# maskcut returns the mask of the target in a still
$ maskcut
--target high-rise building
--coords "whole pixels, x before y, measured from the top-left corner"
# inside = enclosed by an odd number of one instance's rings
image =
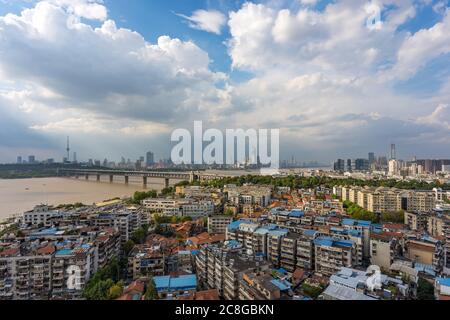
[[[399,164],[397,160],[393,159],[392,158],[389,162],[389,175],[394,175],[398,174],[399,170]]]
[[[36,161],[36,160],[34,155],[30,155],[28,158],[28,162],[31,164],[35,163]]]
[[[17,164],[22,164],[23,160],[22,162],[22,158],[23,157],[19,156],[17,158]]]
[[[355,170],[358,171],[368,171],[369,169],[369,161],[366,159],[356,159],[355,162]]]
[[[390,159],[392,160],[396,160],[396,146],[395,144],[391,144],[391,157]]]
[[[371,151],[368,155],[368,156],[369,165],[373,165],[371,164],[375,163],[375,154],[372,152]]]
[[[155,162],[154,161],[154,153],[150,151],[148,153],[147,151],[146,158],[146,164],[148,167],[153,166]]]
[[[350,172],[350,170],[351,172],[353,168],[352,165],[352,160],[350,159],[348,159],[346,165],[346,170]]]
[[[341,172],[345,171],[345,160],[341,159],[338,159],[334,164],[334,170],[337,171],[341,171]]]
[[[76,163],[77,163],[77,154],[75,151],[73,154],[73,162]]]

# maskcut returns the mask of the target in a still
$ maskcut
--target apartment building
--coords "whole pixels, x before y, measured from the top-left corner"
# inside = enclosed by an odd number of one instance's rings
[[[48,227],[50,226],[50,219],[57,217],[62,217],[62,213],[56,210],[51,210],[48,206],[44,205],[40,205],[35,207],[32,211],[30,211],[23,213],[22,220],[24,224],[36,226],[40,225]]]
[[[338,271],[341,267],[352,267],[354,259],[353,256],[356,250],[354,242],[350,240],[345,240],[328,237],[318,237],[314,240],[315,250],[315,270],[316,272],[325,276],[330,276]]]
[[[143,213],[139,211],[129,210],[125,209],[112,212],[106,212],[94,215],[90,219],[93,226],[103,229],[114,228],[119,231],[122,245],[128,241],[131,237],[133,233],[140,228],[145,220],[142,217]]]
[[[115,228],[109,228],[111,229],[101,230],[93,243],[98,247],[98,267],[99,269],[104,267],[114,258],[119,256],[120,252],[120,247],[121,243],[120,238],[120,233]]]
[[[259,272],[257,273],[244,273],[243,278],[239,286],[239,294],[238,296],[239,300],[251,301],[258,300],[275,300],[280,299],[281,295],[280,288],[274,284],[274,280],[272,276],[264,272]]]
[[[214,202],[212,201],[203,200],[201,201],[195,202],[191,202],[187,204],[182,204],[180,210],[182,216],[186,216],[194,218],[205,217],[209,216],[214,214],[215,206]]]
[[[370,256],[370,238],[372,223],[369,221],[349,219],[342,219],[342,227],[345,229],[358,231],[361,235],[352,234],[351,236],[355,237],[362,238],[362,249],[363,259],[369,260]],[[357,242],[359,243],[359,239]]]
[[[208,216],[214,214],[215,206],[214,202],[210,200],[198,200],[191,198],[193,199],[146,199],[142,201],[142,205],[148,210],[155,213],[159,213],[168,216],[187,216],[195,218]]]
[[[225,234],[228,226],[230,224],[233,222],[233,217],[231,216],[217,215],[213,215],[208,217],[208,233],[213,234]]]
[[[370,241],[371,265],[378,265],[381,269],[386,271],[390,270],[391,266],[398,255],[401,248],[398,238],[401,237],[401,234],[395,234],[391,232],[383,232],[379,233],[372,233]]]
[[[301,238],[300,234],[294,233],[289,233],[281,239],[280,256],[280,264],[279,262],[280,267],[291,273],[293,273],[297,267],[297,241]]]
[[[449,214],[445,214],[444,216],[443,214],[443,220],[444,228],[443,226],[444,234],[444,239],[445,244],[444,253],[444,270],[443,270],[446,275],[450,275],[450,216]]]
[[[394,188],[389,188],[381,187],[377,188],[352,186],[354,187],[342,187],[339,193],[336,188],[335,192],[340,194],[343,201],[347,200],[356,204],[369,211],[382,213],[385,212],[393,212],[402,210],[422,212],[430,212],[436,207],[436,197],[434,192],[430,191],[420,191],[402,190]]]
[[[133,277],[133,279],[138,279],[147,278],[151,276],[161,276],[165,275],[166,258],[167,260],[169,255],[165,254],[161,247],[149,247],[146,245],[141,245],[139,246],[135,246],[129,256],[129,270]]]
[[[416,237],[414,236],[407,239],[405,245],[406,249],[405,256],[415,263],[416,265],[418,264],[432,267],[436,274],[440,274],[443,270],[445,257],[444,251],[444,247],[441,241],[428,236]]]
[[[404,223],[408,226],[410,230],[417,231],[424,231],[428,229],[427,225],[428,221],[428,214],[423,212],[405,212],[404,217]]]
[[[270,231],[275,230],[278,228],[276,225],[260,226],[259,224],[244,220],[240,220],[233,222],[227,227],[226,234],[226,240],[235,240],[239,242],[248,252],[254,255],[267,255],[268,247],[267,235]]]
[[[47,300],[51,297],[52,283],[51,271],[53,256],[56,249],[53,245],[48,245],[35,249],[26,247],[21,245],[21,246],[8,249],[0,252],[0,300]]]
[[[52,261],[52,296],[54,297],[72,300],[81,298],[83,290],[91,277],[98,269],[98,251],[96,247],[86,243],[81,244],[76,244],[63,247],[57,250]]]
[[[148,198],[150,199],[145,199],[141,201],[141,205],[148,210],[152,212],[158,213],[169,216],[176,215],[181,215],[180,209],[182,205],[187,205],[191,203],[191,201],[186,199],[174,199],[158,198],[152,199],[154,198]]]
[[[262,207],[267,207],[271,201],[272,189],[271,187],[255,186],[244,186],[226,185],[223,190],[227,195],[228,200],[233,203],[237,205],[256,205]]]
[[[353,229],[349,229],[342,227],[328,226],[330,227],[326,227],[320,228],[319,227],[318,236],[328,236],[334,238],[345,240],[350,240],[354,242],[355,246],[355,253],[353,256],[353,266],[362,266],[364,263],[364,238],[362,230]]]
[[[281,265],[281,246],[283,238],[288,235],[288,230],[284,229],[272,229],[267,234],[267,258],[269,262],[271,262],[274,267],[279,268]],[[295,255],[295,248],[293,245],[290,250],[292,251],[286,254]],[[285,249],[287,252],[288,250],[286,247]]]
[[[222,246],[220,245],[206,245],[201,248],[195,258],[197,274],[200,287],[210,289],[214,288],[218,290],[220,296],[227,300],[235,300],[239,299],[240,291],[240,287],[243,283],[243,275],[246,273],[259,272],[269,270],[269,264],[263,261],[262,257],[253,257],[246,254],[242,251],[242,247],[236,240],[231,240]]]
[[[314,264],[315,260],[314,257],[315,253],[314,246],[314,241],[318,233],[314,230],[305,229],[301,231],[297,240],[296,257],[296,263],[297,267],[308,270],[313,270],[315,265]]]
[[[440,237],[445,236],[445,218],[442,214],[430,213],[427,218],[427,228],[428,234],[432,236],[433,237]]]

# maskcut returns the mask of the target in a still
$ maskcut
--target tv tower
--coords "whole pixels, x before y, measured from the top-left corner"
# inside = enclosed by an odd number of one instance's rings
[[[70,145],[69,136],[67,136],[67,145],[66,149],[67,153],[67,161],[70,162]]]

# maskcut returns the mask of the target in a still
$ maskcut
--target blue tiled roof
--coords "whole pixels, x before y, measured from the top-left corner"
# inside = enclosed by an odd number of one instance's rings
[[[56,253],[56,255],[71,255],[73,251],[70,249],[60,249],[62,250],[58,250]]]
[[[184,275],[176,277],[166,276],[158,276],[153,278],[158,291],[163,291],[167,290],[169,291],[190,290],[194,290],[197,286],[197,278],[195,274],[191,275]]]
[[[450,278],[438,278],[436,279],[439,284],[442,285],[446,286],[450,286]]]
[[[233,248],[237,248],[241,246],[240,242],[239,242],[236,240],[230,240],[228,241],[227,241],[226,245],[228,246],[226,247]]]
[[[302,232],[306,235],[309,236],[313,236],[315,235],[317,231],[309,229],[306,229]]]
[[[247,223],[251,223],[250,221],[244,220],[238,220],[233,222],[228,225],[228,230],[234,230],[238,229],[241,224]]]
[[[289,290],[291,286],[290,285],[289,283],[285,281],[281,281],[276,279],[271,280],[272,285],[273,284],[277,287],[282,291],[284,291]]]
[[[370,227],[372,223],[371,221],[360,220],[350,219],[343,219],[342,222],[343,225],[353,226],[357,226]]]
[[[306,214],[301,210],[294,210],[296,209],[292,210],[289,216],[292,217],[299,218],[304,216]]]
[[[286,229],[277,229],[275,230],[270,230],[269,233],[271,235],[279,236],[283,236],[287,235],[289,231]]]
[[[352,247],[354,243],[354,242],[350,240],[334,239],[330,237],[319,237],[313,241],[316,246],[337,246]]]
[[[58,231],[58,229],[56,228],[48,228],[50,229],[45,229],[38,232],[33,233],[32,236],[38,236],[51,235],[55,235]]]

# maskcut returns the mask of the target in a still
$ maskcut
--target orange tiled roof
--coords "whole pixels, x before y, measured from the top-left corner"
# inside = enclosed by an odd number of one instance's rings
[[[56,249],[54,245],[52,244],[48,244],[48,245],[44,247],[37,250],[37,253],[40,255],[45,255],[52,254],[54,253]]]
[[[19,249],[17,248],[8,248],[10,249],[6,249],[1,252],[0,251],[0,256],[13,256],[19,253]]]

